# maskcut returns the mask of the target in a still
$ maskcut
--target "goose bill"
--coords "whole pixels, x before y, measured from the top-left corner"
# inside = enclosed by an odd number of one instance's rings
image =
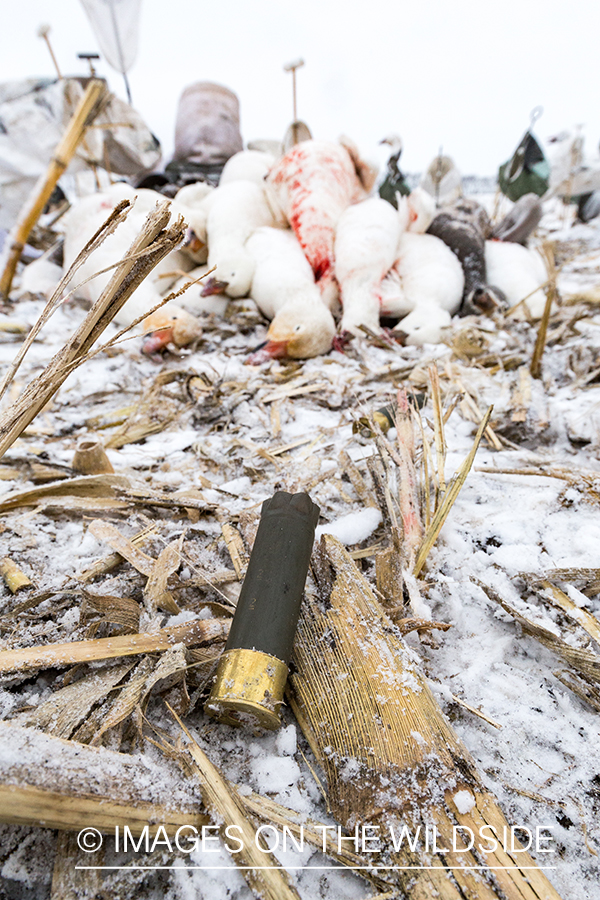
[[[201,296],[203,297],[220,294],[223,294],[228,285],[228,281],[220,281],[212,276],[205,284],[201,292]]]
[[[173,342],[173,327],[168,327],[153,332],[144,337],[142,347],[142,351],[145,355],[152,356],[156,355],[166,348],[169,343]]]
[[[183,245],[184,249],[188,250],[193,253],[198,253],[206,248],[206,243],[199,238],[191,228],[188,231]]]
[[[268,340],[265,344],[260,347],[249,356],[244,363],[247,365],[259,365],[272,359],[286,357],[287,353],[288,341],[276,341]]]

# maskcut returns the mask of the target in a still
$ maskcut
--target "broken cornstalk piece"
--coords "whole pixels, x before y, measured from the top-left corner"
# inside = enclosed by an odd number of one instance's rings
[[[482,784],[473,761],[440,710],[421,672],[376,600],[369,585],[339,541],[324,534],[317,555],[323,559],[316,569],[328,570],[327,598],[308,597],[303,607],[294,654],[294,670],[290,677],[290,698],[294,712],[326,777],[332,814],[347,833],[378,827],[382,845],[369,854],[369,865],[385,864],[387,877],[405,893],[416,898],[440,897],[446,900],[518,900],[538,898],[560,900],[557,892],[518,841],[507,850],[500,839],[494,849],[484,848],[478,837],[485,826],[501,837],[510,828],[492,794]],[[475,850],[451,839],[458,826],[471,829],[476,840]],[[405,826],[412,836],[410,844],[393,842],[389,834],[399,835]],[[439,844],[432,845],[430,830],[434,828]]]
[[[64,134],[55,150],[46,172],[42,175],[22,209],[17,222],[10,234],[7,242],[9,246],[4,268],[0,277],[0,300],[8,298],[16,268],[28,237],[50,197],[59,179],[63,174],[82,140],[88,126],[100,111],[108,93],[106,82],[96,79],[91,79],[67,126]]]

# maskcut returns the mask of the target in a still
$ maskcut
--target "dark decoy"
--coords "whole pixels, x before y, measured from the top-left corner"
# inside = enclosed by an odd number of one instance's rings
[[[529,236],[538,225],[542,217],[542,205],[536,193],[528,193],[520,197],[506,216],[492,231],[491,237],[499,240],[518,243],[525,245]]]
[[[428,229],[428,233],[440,238],[454,253],[462,264],[465,280],[463,296],[458,314],[461,316],[484,313],[489,314],[499,307],[505,305],[505,297],[499,289],[487,284],[485,257],[485,241],[491,229],[488,216],[484,208],[474,200],[462,198],[450,206],[442,208],[435,217]]]
[[[387,162],[385,178],[378,188],[379,196],[393,205],[396,209],[398,208],[397,197],[398,192],[401,196],[405,196],[410,193],[410,189],[403,174],[399,168],[398,164],[403,148],[402,139],[396,135],[390,135],[380,141],[380,144],[387,144],[392,148],[392,152]]]

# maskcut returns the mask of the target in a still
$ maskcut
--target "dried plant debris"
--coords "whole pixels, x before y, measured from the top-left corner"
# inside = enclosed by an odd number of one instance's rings
[[[487,595],[496,602],[520,624],[524,632],[532,636],[561,657],[589,681],[594,682],[600,682],[600,654],[578,647],[573,646],[551,630],[529,619],[512,606],[488,585],[478,582]]]
[[[141,354],[140,339],[105,322],[105,349],[66,359],[65,340],[87,320],[82,304],[23,297],[10,313],[10,342],[0,339],[6,453],[0,463],[0,825],[0,881],[19,869],[24,852],[45,856],[46,869],[23,888],[43,900],[80,894],[184,900],[188,893],[249,900],[255,890],[299,897],[440,896],[457,900],[518,896],[520,900],[562,896],[591,900],[600,849],[594,824],[600,811],[595,746],[600,708],[600,580],[596,540],[600,481],[600,365],[596,233],[591,225],[584,241],[559,232],[551,289],[557,288],[543,323],[501,314],[456,320],[440,345],[400,346],[369,334],[353,340],[347,352],[253,367],[243,361],[264,335],[265,321],[248,298],[229,302],[225,315],[203,320],[204,339],[198,347],[167,354],[160,365]],[[318,533],[328,551],[314,553],[281,730],[268,736],[207,721],[202,710],[235,608],[264,500],[280,489],[307,492],[322,510]],[[153,837],[162,823],[171,839],[180,826],[222,827],[224,797],[228,815],[241,816],[254,832],[262,825],[306,839],[302,850],[275,848],[271,858],[289,871],[268,888],[252,869],[249,885],[226,851],[182,853],[163,844],[119,857],[114,850],[115,826]],[[517,868],[468,870],[465,862],[489,867],[491,856],[452,844],[452,828],[508,827],[514,823],[525,847],[528,829],[552,828],[551,854],[529,849],[536,869],[524,870],[524,856],[498,846],[496,863]],[[438,848],[383,842],[374,854],[349,840],[358,828],[393,822],[438,828]],[[130,865],[78,883],[69,872],[84,856],[71,837],[87,825],[114,836],[105,846],[104,865]],[[114,472],[82,475],[71,468],[79,442],[99,441]],[[398,863],[435,866],[435,870],[385,870]],[[190,866],[150,875],[137,866]],[[43,374],[39,397],[25,386]],[[167,709],[165,699],[192,737],[186,737]],[[559,228],[551,216],[543,237]]]

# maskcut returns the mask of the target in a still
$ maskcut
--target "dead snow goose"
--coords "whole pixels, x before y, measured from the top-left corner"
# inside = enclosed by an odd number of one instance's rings
[[[65,217],[64,270],[68,269],[79,252],[108,217],[111,211],[125,198],[136,202],[125,220],[88,258],[77,272],[73,279],[76,296],[95,303],[112,276],[114,269],[110,267],[121,260],[142,228],[148,214],[158,202],[164,203],[165,197],[145,189],[136,192],[131,186],[117,182],[104,191],[83,198],[71,208]],[[162,273],[175,272],[182,267],[183,263],[176,250],[163,260],[140,285],[113,319],[118,325],[127,326],[161,300],[161,291],[169,287],[161,278]],[[100,270],[109,269],[97,275]]]
[[[384,199],[373,197],[349,207],[343,212],[338,222],[335,239],[335,275],[340,287],[343,312],[340,329],[342,333],[348,332],[359,336],[361,324],[374,331],[378,332],[381,301],[381,282],[396,260],[401,232],[399,216],[394,207]]]
[[[180,349],[187,346],[202,335],[202,327],[198,319],[187,311],[174,303],[167,303],[146,318],[143,323],[143,328],[146,335],[142,348],[144,353],[155,358],[171,343]]]
[[[207,224],[207,219],[215,188],[204,181],[182,187],[177,193],[172,202],[173,211],[182,215],[188,226],[188,231],[182,251],[197,265],[206,263],[208,257]]]
[[[266,198],[264,187],[248,180],[235,180],[215,189],[211,202],[207,222],[207,233],[209,250],[208,259],[209,267],[216,266],[215,278],[227,284],[225,291],[232,298],[246,296],[251,286],[254,271],[254,261],[245,246],[247,240],[256,229],[262,226],[273,226],[277,224]]]
[[[334,275],[334,251],[335,231],[341,214],[353,203],[365,198],[372,185],[368,168],[349,141],[344,144],[334,142],[309,140],[296,145],[275,164],[266,179],[267,190],[275,208],[279,208],[293,229],[314,273],[315,280],[327,305],[333,309],[337,300],[337,287]]]
[[[207,314],[223,315],[230,299],[223,293],[223,286],[217,281],[206,277],[210,269],[208,265],[204,265],[195,268],[181,276],[171,289],[177,292],[191,282],[197,282],[192,284],[184,292],[176,298],[178,304],[194,315]]]
[[[451,316],[459,309],[464,285],[463,270],[457,258],[443,242],[433,235],[414,233],[404,230],[400,238],[397,258],[392,269],[382,283],[381,314],[385,316],[405,316],[395,328],[408,334],[408,343],[420,344],[440,341],[442,329],[450,324]],[[407,198],[402,198],[399,205],[399,214],[406,225],[410,216]]]
[[[331,313],[324,303],[315,282],[312,270],[293,231],[264,227],[256,230],[247,242],[246,247],[253,258],[255,267],[250,295],[265,316],[272,319],[267,338],[267,343],[250,356],[247,362],[255,366],[270,359],[286,356],[294,358],[310,358],[330,351],[335,331],[335,323]]]
[[[462,266],[464,275],[464,285],[462,301],[459,312],[463,315],[489,313],[506,304],[505,296],[494,286],[488,283],[485,252],[485,239],[491,228],[487,213],[481,205],[473,200],[461,198],[453,204],[443,207],[437,214],[428,228],[428,232],[442,240],[456,256]]]
[[[236,180],[249,180],[261,185],[275,161],[275,156],[264,151],[248,149],[237,153],[226,162],[219,183],[219,187]]]
[[[525,303],[531,315],[535,318],[540,318],[544,309],[546,297],[543,287],[548,278],[547,267],[537,249],[529,249],[516,243],[492,240],[485,243],[485,256],[488,280],[503,292],[510,308],[514,306],[527,297]],[[523,311],[518,314],[524,318]]]

